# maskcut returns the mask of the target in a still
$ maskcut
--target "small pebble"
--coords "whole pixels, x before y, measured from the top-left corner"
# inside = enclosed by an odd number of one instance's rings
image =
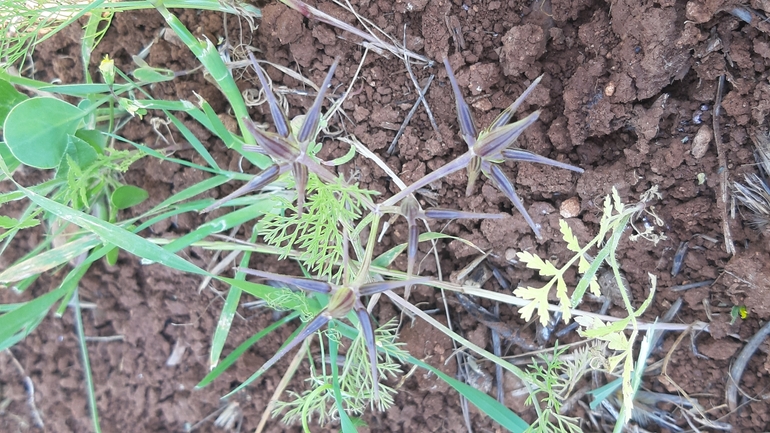
[[[516,250],[511,248],[512,249],[507,249],[505,252],[505,260],[509,262],[516,262],[517,260],[517,252]]]
[[[606,86],[604,89],[604,92],[605,96],[610,97],[614,94],[616,87],[614,82],[610,81]]]
[[[691,152],[692,156],[696,159],[702,158],[707,152],[713,135],[710,127],[706,125],[702,125],[692,141],[692,145]]]
[[[560,215],[564,218],[572,218],[577,216],[580,212],[580,202],[577,197],[573,197],[566,200],[561,204],[560,209]]]

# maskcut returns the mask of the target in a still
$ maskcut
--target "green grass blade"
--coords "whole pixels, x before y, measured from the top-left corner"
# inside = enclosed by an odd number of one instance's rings
[[[220,171],[221,170],[214,159],[208,151],[193,133],[180,121],[176,117],[165,110],[163,111],[166,115],[174,124],[184,137],[210,166],[214,169]]]
[[[91,266],[91,264],[100,259],[114,248],[112,245],[106,244],[95,250],[90,253],[83,262],[79,264],[70,271],[60,285],[61,288],[65,288],[66,292],[61,304],[57,310],[57,315],[63,315],[70,300],[78,286],[79,282]]]
[[[272,164],[272,160],[265,155],[254,152],[248,152],[243,150],[243,138],[230,133],[207,102],[202,99],[199,102],[203,111],[197,110],[191,110],[187,112],[192,117],[208,129],[223,141],[228,148],[235,150],[255,166],[261,169],[265,169]]]
[[[526,431],[529,427],[527,423],[517,415],[493,398],[479,391],[474,388],[448,376],[439,370],[420,360],[410,355],[406,361],[426,369],[436,374],[438,377],[446,382],[473,403],[481,410],[501,425],[511,431],[517,433]],[[353,340],[358,334],[358,329],[343,323],[337,322],[338,329],[342,335]],[[460,338],[458,341],[462,344],[468,343],[470,345],[475,346],[465,340]],[[506,362],[498,358],[495,362]],[[447,333],[449,330],[445,328],[441,331]],[[382,351],[384,349],[378,346],[378,350]],[[453,332],[450,338],[454,338]],[[489,354],[491,359],[494,355]]]
[[[26,303],[22,306],[12,311],[0,316],[0,345],[5,345],[7,341],[23,330],[25,335],[29,334],[34,328],[30,326],[39,318],[46,315],[51,306],[66,294],[66,290],[62,288],[57,289]]]
[[[42,273],[66,263],[91,249],[101,243],[98,237],[89,235],[67,243],[59,247],[32,256],[26,260],[18,262],[0,273],[0,284],[8,284],[15,281],[19,281],[28,277]]]
[[[239,124],[241,131],[247,131],[243,119],[248,117],[248,111],[241,94],[230,72],[212,42],[208,40],[200,41],[185,27],[183,23],[164,6],[160,0],[151,0],[151,2],[161,14],[172,29],[188,47],[208,71],[211,76],[217,83],[227,99]],[[254,138],[248,133],[243,136],[247,144],[255,144]]]
[[[222,309],[212,342],[212,347],[210,353],[210,368],[215,368],[218,362],[225,343],[241,297],[242,291],[238,287],[231,286]],[[239,265],[242,269],[247,267],[251,257],[251,251],[244,251]],[[238,272],[234,278],[238,280],[245,280],[246,274],[242,272]],[[256,240],[257,235],[257,231],[253,230],[249,242],[252,243]]]
[[[395,246],[383,253],[372,261],[372,266],[384,268],[388,267],[406,248],[408,244],[404,243]],[[428,233],[424,233],[419,236],[418,241],[422,242],[440,239],[458,240],[473,248],[477,248],[476,246],[465,239],[437,232],[430,232]]]
[[[82,314],[77,289],[74,290],[73,304],[75,315],[75,324],[76,332],[78,337],[85,380],[89,407],[91,414],[91,418],[95,433],[101,433],[94,384],[83,325]]]
[[[47,211],[63,219],[79,226],[101,237],[103,241],[118,247],[143,259],[159,263],[168,267],[185,272],[201,275],[209,275],[203,269],[131,232],[87,214],[74,210],[40,195],[16,183],[19,189],[24,192],[28,198]]]
[[[510,431],[516,433],[524,433],[530,426],[525,421],[506,407],[490,396],[472,387],[445,374],[441,371],[418,359],[410,356],[407,361],[430,371],[446,382],[468,400],[476,406],[484,413]]]
[[[149,227],[158,222],[182,213],[200,211],[213,201],[210,200],[199,200],[172,207],[169,211],[157,215],[144,221],[143,223],[132,230],[135,234]]]
[[[156,206],[150,213],[188,199],[203,193],[219,186],[231,180],[228,176],[218,175],[195,184],[171,196]]]
[[[223,360],[196,385],[196,388],[203,388],[209,384],[223,373],[228,368],[237,361],[242,354],[261,339],[272,332],[279,327],[300,316],[298,312],[293,312],[278,320],[248,339],[240,345]]]
[[[287,289],[277,289],[273,287],[261,284],[224,277],[214,277],[220,281],[224,282],[236,287],[245,292],[259,299],[268,301],[275,304],[282,309],[287,310],[298,310],[303,309],[307,306],[300,301],[298,297],[290,296],[288,297],[280,296],[284,293],[292,293]],[[320,307],[315,311],[310,311],[309,314],[314,314],[320,311]]]
[[[332,380],[332,387],[343,433],[356,433],[356,429],[347,413],[346,412],[343,405],[343,399],[340,386],[339,375],[339,367],[337,362],[331,362]],[[338,356],[338,343],[334,338],[329,338],[330,358],[332,360],[336,360]],[[332,332],[336,330],[336,326],[333,320],[329,324],[329,328]]]
[[[265,369],[260,368],[242,383],[223,397],[224,398],[228,398],[249,385],[267,371],[270,369],[265,370]],[[292,343],[295,338],[300,334],[307,324],[308,323],[303,324],[295,330],[278,350],[279,351],[288,345]]]
[[[188,246],[194,242],[202,239],[211,234],[221,232],[235,226],[256,218],[272,210],[279,203],[265,194],[264,199],[252,205],[237,210],[212,220],[199,226],[196,230],[175,240],[163,248],[170,252],[176,252]]]

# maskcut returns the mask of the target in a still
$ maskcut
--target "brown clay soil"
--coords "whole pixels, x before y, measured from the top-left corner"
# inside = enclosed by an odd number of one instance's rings
[[[447,54],[480,127],[486,125],[541,73],[544,80],[520,111],[543,110],[539,121],[518,140],[520,147],[585,168],[584,175],[531,164],[506,164],[505,169],[544,236],[539,241],[507,200],[489,182],[479,181],[473,195],[465,198],[465,174],[455,174],[434,186],[438,206],[481,212],[505,212],[512,215],[502,221],[434,223],[433,228],[469,240],[499,258],[491,260],[515,283],[537,281],[534,272],[502,260],[507,250],[529,250],[562,263],[570,256],[559,236],[559,210],[564,200],[577,198],[581,213],[567,221],[583,243],[597,231],[601,201],[614,185],[627,203],[657,184],[662,198],[653,202],[667,239],[659,243],[623,241],[617,256],[637,300],[649,293],[648,272],[658,276],[658,291],[645,319],[660,315],[681,295],[685,301],[675,322],[712,321],[712,332],[697,335],[698,357],[686,339],[673,350],[667,372],[675,386],[662,377],[648,376],[643,385],[654,391],[675,393],[682,389],[739,433],[769,429],[770,362],[767,343],[750,361],[741,383],[745,396],[737,413],[728,413],[724,398],[729,366],[744,342],[770,317],[770,243],[744,224],[739,212],[729,222],[737,251],[733,257],[725,251],[719,195],[721,169],[714,140],[693,150],[695,133],[713,125],[718,76],[727,75],[722,114],[717,117],[730,180],[755,171],[751,137],[767,126],[766,117],[770,110],[770,37],[763,21],[745,23],[727,12],[728,1],[482,0],[466,4],[461,0],[352,0],[353,9],[399,40],[405,29],[408,48],[440,61],[433,67],[415,69],[422,84],[429,74],[437,75],[426,97],[441,132],[437,137],[423,108],[418,109],[390,158],[385,151],[415,100],[415,91],[402,62],[369,52],[354,91],[344,104],[346,129],[383,158],[407,185],[466,151],[458,131],[452,91],[440,59]],[[97,306],[85,312],[86,336],[123,335],[123,340],[88,342],[102,426],[105,432],[181,432],[221,407],[220,397],[246,378],[272,354],[293,329],[283,328],[271,339],[250,350],[224,377],[202,391],[192,388],[205,375],[210,341],[223,301],[218,283],[198,293],[199,279],[156,266],[140,266],[136,258],[123,254],[115,268],[100,263],[82,280],[81,299]],[[36,431],[22,379],[26,374],[35,386],[35,402],[47,432],[91,431],[72,313],[50,318],[11,351],[22,367],[17,369],[7,352],[0,354],[1,431]],[[356,39],[337,29],[308,20],[281,4],[268,4],[258,30],[251,35],[245,22],[229,19],[229,38],[260,49],[256,56],[298,71],[319,84],[336,56],[342,59],[333,83],[348,85],[364,52]],[[364,415],[370,431],[465,431],[457,394],[419,369],[405,382],[390,411]],[[133,68],[130,58],[150,43],[165,24],[158,13],[151,11],[118,16],[92,59],[109,53],[125,71]],[[149,190],[150,200],[131,212],[140,212],[205,177],[201,172],[146,159],[127,174],[125,181]],[[35,52],[35,78],[69,83],[81,81],[77,27],[70,28]],[[442,365],[453,349],[448,339],[427,326],[406,327],[401,335],[411,353],[455,375],[455,364]],[[195,100],[196,91],[221,114],[229,111],[219,91],[198,73],[152,87],[154,98]],[[237,398],[246,431],[253,430],[284,369],[279,365]],[[173,40],[160,39],[151,47],[147,63],[180,71],[195,68],[196,60]],[[270,311],[243,309],[235,322],[226,351],[274,320]],[[356,169],[362,186],[388,195],[398,190],[381,169],[360,157],[344,173]],[[176,11],[194,34],[215,39],[224,35],[222,15]],[[456,328],[480,346],[490,347],[489,331],[453,302],[449,303]],[[469,263],[477,253],[457,241],[438,245],[444,276]],[[204,222],[207,217],[187,214],[152,227],[146,235],[175,238]],[[221,164],[236,171],[240,159],[200,127],[194,130]],[[146,117],[123,130],[127,138],[155,146],[161,146]],[[62,275],[45,276],[22,297],[5,292],[3,302],[18,302],[51,290]],[[427,309],[442,306],[436,292],[422,287],[411,295]],[[271,67],[267,70],[275,85],[300,90],[303,84]],[[31,232],[2,263],[3,268],[38,241],[40,233]],[[690,243],[681,273],[671,277],[673,256],[682,240]],[[320,9],[352,24],[355,17],[327,0],[316,3]],[[500,431],[500,427],[471,409],[475,431]],[[384,249],[405,240],[405,226],[398,222],[383,242]],[[669,287],[716,278],[713,285],[680,293],[670,292]],[[183,253],[198,266],[207,266],[212,256],[206,251],[191,249]],[[310,97],[289,95],[292,117],[310,106]],[[729,325],[729,306],[747,304],[749,317]],[[175,346],[187,348],[180,364],[168,368],[165,363]],[[325,140],[324,158],[347,150],[332,139]],[[375,314],[382,319],[396,314],[393,306],[383,300]],[[668,334],[656,360],[675,347],[676,334]],[[300,431],[272,420],[266,431]],[[254,120],[270,122],[265,106],[252,111]],[[751,0],[750,7],[770,13],[770,2]],[[532,409],[508,402],[526,419],[532,419]],[[436,275],[436,264],[425,259],[422,274]],[[242,88],[255,87],[252,74],[238,78]],[[514,310],[504,306],[502,316],[517,325]],[[175,156],[193,159],[193,151],[182,147]],[[222,431],[207,421],[196,431]],[[225,185],[216,193],[222,197],[238,185]],[[485,287],[500,290],[495,282]]]

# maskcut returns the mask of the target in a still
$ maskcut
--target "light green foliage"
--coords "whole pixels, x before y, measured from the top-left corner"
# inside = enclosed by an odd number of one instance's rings
[[[542,353],[538,355],[538,360],[534,360],[527,371],[527,383],[530,393],[526,403],[535,406],[538,417],[531,425],[527,431],[540,433],[561,432],[580,432],[579,418],[565,416],[561,413],[564,402],[572,393],[578,383],[590,368],[591,361],[601,355],[597,347],[593,345],[588,347],[578,348],[568,354],[572,355],[567,359],[567,348],[555,347],[551,353]]]
[[[548,310],[550,304],[548,299],[551,288],[556,284],[556,294],[560,302],[560,310],[566,323],[571,318],[570,299],[567,293],[567,285],[564,279],[565,272],[577,261],[579,273],[584,275],[584,279],[588,282],[592,293],[599,296],[600,292],[595,272],[591,274],[586,274],[590,268],[590,263],[586,260],[585,255],[593,243],[589,243],[586,247],[581,248],[571,229],[564,220],[560,220],[560,229],[569,250],[577,254],[559,269],[552,263],[528,252],[518,252],[517,257],[530,268],[538,270],[539,276],[552,277],[545,286],[538,288],[528,287],[516,289],[513,294],[525,299],[530,299],[534,301],[520,309],[520,314],[525,320],[529,321],[536,310],[542,325],[547,325],[549,319]]]
[[[98,197],[93,194],[109,192],[110,203],[114,205],[116,209],[123,209],[139,203],[147,196],[147,192],[137,187],[128,187],[120,184],[115,176],[119,173],[125,173],[132,164],[146,155],[141,151],[111,150],[104,154],[95,154],[96,159],[84,167],[67,154],[66,186],[65,193],[65,202],[70,203],[74,209],[89,208]],[[114,202],[117,194],[118,203]],[[105,191],[104,186],[111,187]]]
[[[352,341],[345,356],[340,356],[336,359],[330,359],[323,355],[323,344],[321,359],[310,359],[311,374],[307,381],[311,388],[300,393],[289,392],[291,400],[287,402],[279,402],[274,411],[274,416],[284,412],[283,421],[290,424],[308,417],[317,417],[319,424],[323,425],[339,417],[332,386],[332,373],[329,364],[332,362],[343,363],[339,376],[343,407],[348,414],[363,414],[369,406],[377,406],[380,411],[385,410],[392,406],[395,390],[383,384],[379,384],[379,400],[374,401],[373,386],[364,338],[360,335]],[[397,320],[393,319],[375,331],[377,345],[381,349],[377,366],[380,376],[388,376],[395,377],[401,374],[400,364],[396,361],[403,362],[409,355],[396,340],[398,324]],[[338,342],[341,336],[335,332],[324,332],[323,335]]]
[[[286,258],[294,248],[299,251],[298,259],[318,278],[338,282],[342,269],[336,266],[343,254],[343,226],[352,227],[354,222],[361,217],[365,204],[362,199],[374,196],[376,192],[361,189],[355,184],[347,184],[342,181],[327,184],[320,181],[317,176],[311,174],[308,180],[306,210],[299,216],[291,203],[287,202],[285,207],[292,211],[288,214],[267,214],[260,221],[262,234],[266,243],[280,248],[282,252],[280,259]]]
[[[648,224],[642,232],[633,225],[633,220],[643,212],[654,217],[654,209],[647,209],[648,202],[659,196],[655,187],[642,195],[640,202],[630,206],[625,205],[614,188],[611,195],[606,197],[598,235],[581,248],[569,226],[562,220],[560,224],[561,232],[569,250],[576,254],[562,267],[557,269],[555,265],[529,253],[519,253],[517,257],[533,269],[537,269],[540,275],[552,278],[541,288],[526,287],[515,290],[515,295],[533,301],[520,310],[522,317],[528,321],[537,310],[541,323],[546,324],[548,319],[548,298],[551,288],[556,284],[556,294],[566,322],[570,317],[570,308],[577,307],[589,286],[594,295],[601,295],[595,274],[602,265],[608,266],[612,272],[628,316],[612,323],[607,323],[595,318],[583,316],[574,318],[581,326],[581,336],[606,343],[611,354],[603,359],[606,371],[613,374],[618,370],[622,380],[622,391],[626,413],[625,423],[630,419],[634,390],[632,383],[634,368],[633,347],[638,334],[637,319],[650,305],[656,286],[656,277],[650,273],[650,294],[639,308],[634,308],[625,286],[615,254],[622,236],[627,226],[631,225],[636,232],[630,236],[632,241],[642,238],[656,242],[664,237],[655,232],[654,226]],[[563,278],[564,271],[577,262],[578,271],[582,276],[571,296],[567,295],[567,285]],[[596,246],[600,248],[594,259],[589,261],[588,251]],[[632,328],[629,336],[624,331],[627,327]],[[655,220],[661,226],[663,221]]]

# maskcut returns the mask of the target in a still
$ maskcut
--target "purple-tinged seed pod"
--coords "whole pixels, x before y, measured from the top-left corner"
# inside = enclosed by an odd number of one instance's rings
[[[359,300],[355,306],[355,312],[358,317],[368,354],[369,358],[372,378],[373,390],[373,398],[375,401],[379,400],[379,382],[377,364],[376,341],[373,324],[368,312],[361,302]]]
[[[510,284],[507,279],[502,273],[499,268],[493,266],[492,271],[493,275],[497,281],[504,290],[510,290]]]
[[[271,89],[268,81],[261,70],[253,53],[249,51],[248,55],[254,69],[263,88],[270,110],[273,120],[279,135],[285,138],[289,137],[291,133],[290,123],[281,109]]]
[[[295,188],[298,194],[297,203],[297,211],[298,217],[302,215],[304,206],[308,179],[308,169],[306,165],[296,162],[292,164],[292,174],[295,180]]]
[[[330,317],[339,319],[344,317],[352,310],[358,299],[355,292],[350,287],[342,286],[335,291],[330,298],[327,308],[328,313]]]
[[[681,242],[674,257],[671,272],[672,277],[676,277],[679,273],[684,262],[685,257],[687,253],[689,241],[684,241],[686,242]]]
[[[506,160],[527,162],[544,164],[581,173],[584,173],[583,169],[578,167],[548,158],[542,156],[522,149],[506,149],[502,151],[502,155]]]
[[[514,205],[530,226],[537,237],[541,237],[539,228],[534,222],[524,207],[513,186],[507,177],[497,165],[492,164],[490,168],[490,179],[495,183],[497,187]]]
[[[288,169],[288,165],[280,165],[273,164],[255,176],[247,183],[232,193],[225,197],[218,200],[208,207],[199,212],[202,213],[207,213],[219,207],[225,203],[250,192],[253,191],[259,190],[276,180],[278,177]]]
[[[336,58],[320,88],[317,96],[311,108],[308,112],[302,125],[297,135],[297,139],[303,151],[305,150],[309,141],[313,138],[311,135],[315,133],[317,127],[320,119],[320,113],[326,91],[330,84],[337,66],[339,62],[339,58]]]
[[[311,320],[295,338],[289,342],[261,367],[256,374],[259,375],[271,367],[290,351],[311,335],[320,329],[330,321],[330,317],[326,311],[322,311],[315,318]]]
[[[424,210],[425,217],[433,219],[500,219],[504,217],[504,214],[492,213],[481,213],[469,212],[437,208]]]
[[[525,129],[534,123],[539,117],[540,112],[539,110],[529,114],[524,118],[516,122],[504,126],[491,131],[479,138],[473,148],[476,155],[483,159],[493,157],[497,155],[506,148],[512,145]]]
[[[258,144],[267,155],[284,162],[294,161],[299,155],[299,151],[290,143],[281,136],[260,130],[256,126],[250,119],[244,118],[246,128],[254,137]]]
[[[533,81],[523,93],[507,108],[485,129],[488,131],[494,130],[507,124],[520,106],[533,91],[543,78],[543,74]]]
[[[476,145],[477,129],[469,107],[463,97],[448,59],[446,56],[443,60],[447,73],[455,95],[456,108],[458,115],[458,119],[460,123],[461,133],[467,145],[471,148]]]
[[[417,225],[417,218],[420,217],[420,212],[419,205],[416,200],[411,196],[407,196],[402,202],[400,209],[408,224],[407,253],[408,264],[407,273],[407,278],[411,278],[414,271],[418,246],[419,232],[419,228]]]
[[[317,280],[289,276],[247,268],[237,268],[237,272],[242,272],[251,275],[284,283],[293,285],[307,291],[326,294],[331,293],[332,287],[329,283]]]

